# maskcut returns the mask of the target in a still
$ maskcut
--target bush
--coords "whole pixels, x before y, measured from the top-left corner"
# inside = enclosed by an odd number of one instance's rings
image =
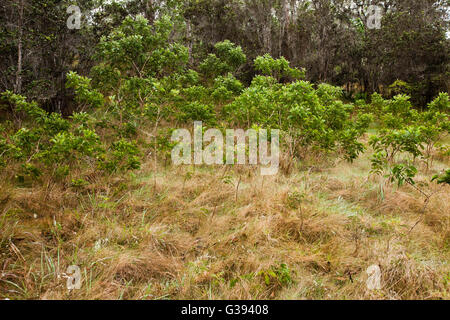
[[[206,123],[214,123],[216,120],[216,116],[212,106],[199,103],[200,102],[193,102],[182,106],[181,111],[182,112],[179,116],[179,119],[184,122],[195,121],[202,121]]]
[[[136,145],[123,139],[112,143],[110,147],[106,148],[93,127],[94,122],[91,115],[83,112],[73,114],[69,120],[63,119],[60,114],[53,113],[49,114],[37,106],[36,102],[27,102],[25,97],[7,92],[1,93],[1,100],[9,104],[18,112],[23,112],[25,116],[21,127],[13,131],[8,138],[0,137],[0,165],[4,166],[8,164],[18,163],[20,168],[17,177],[19,181],[24,181],[25,177],[37,179],[42,176],[44,172],[49,172],[48,176],[58,179],[64,178],[70,174],[70,167],[88,165],[94,162],[98,162],[100,167],[110,172],[139,169],[139,151]],[[133,127],[130,122],[124,128]]]
[[[354,122],[351,117],[354,109],[352,105],[345,104],[339,100],[342,91],[338,88],[327,85],[321,85],[316,91],[310,82],[298,81],[284,85],[275,82],[273,77],[258,76],[253,81],[250,87],[246,89],[231,103],[224,107],[224,111],[230,121],[236,125],[249,128],[255,126],[280,129],[288,135],[292,137],[295,145],[289,148],[300,148],[298,152],[303,152],[309,148],[315,148],[324,152],[339,150],[343,157],[350,161],[356,158],[364,149],[363,145],[356,140],[365,132],[373,118],[369,115],[358,116]]]
[[[256,70],[262,73],[267,76],[271,76],[279,81],[284,78],[291,80],[297,80],[305,78],[305,71],[295,68],[291,68],[289,62],[283,57],[276,59],[272,58],[269,54],[265,54],[267,55],[257,57],[254,61],[254,65]]]
[[[223,75],[230,73],[236,73],[240,66],[246,62],[246,56],[240,46],[237,46],[228,40],[223,41],[225,42],[220,42],[215,45],[215,53],[209,54],[207,58],[201,63],[199,67],[201,71],[206,79],[214,79],[218,76]]]

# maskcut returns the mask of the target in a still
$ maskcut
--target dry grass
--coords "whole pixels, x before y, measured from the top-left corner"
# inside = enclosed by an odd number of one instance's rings
[[[155,169],[150,159],[138,173],[117,179],[98,176],[89,171],[78,173],[91,183],[81,190],[47,182],[32,188],[20,188],[4,183],[0,184],[0,298],[55,299],[449,299],[450,187],[423,184],[426,191],[439,193],[433,197],[423,213],[423,200],[414,189],[405,187],[398,190],[374,177],[368,178],[369,164],[366,157],[351,165],[341,162],[331,165],[315,165],[314,170],[289,169],[289,174],[262,178],[255,168],[245,167],[159,167]],[[82,271],[83,281],[81,290],[67,291],[65,271],[69,265],[79,265]],[[371,291],[366,288],[366,269],[376,263],[382,270],[382,290]],[[419,177],[425,184],[427,176]]]

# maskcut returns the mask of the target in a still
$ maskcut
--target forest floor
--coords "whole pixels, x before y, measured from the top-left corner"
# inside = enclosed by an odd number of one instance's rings
[[[366,154],[352,164],[341,161],[310,159],[292,170],[272,177],[261,177],[257,167],[171,167],[159,163],[155,174],[155,164],[151,158],[138,171],[120,178],[110,178],[99,175],[94,168],[79,173],[90,185],[75,188],[45,181],[34,188],[18,187],[4,181],[0,183],[0,298],[55,299],[450,299],[450,187],[429,183],[431,174],[418,174],[419,187],[428,193],[436,193],[425,207],[422,194],[410,186],[398,187],[387,184],[383,178],[370,175],[370,155]],[[81,290],[68,290],[66,269],[71,265],[80,266],[82,278]],[[368,277],[366,270],[373,265],[379,265],[381,272],[381,290],[369,290],[366,284]],[[448,159],[437,159],[431,171],[436,172],[448,167]]]

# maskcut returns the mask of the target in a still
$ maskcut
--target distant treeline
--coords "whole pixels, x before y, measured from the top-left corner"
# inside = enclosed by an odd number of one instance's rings
[[[16,0],[0,2],[0,91],[11,90],[38,101],[48,110],[70,113],[72,99],[65,86],[67,72],[71,70],[87,75],[95,61],[95,48],[102,37],[108,34],[122,22],[125,17],[142,14],[151,22],[163,15],[170,15],[176,27],[170,38],[189,47],[189,62],[195,68],[213,49],[214,44],[227,39],[241,46],[249,59],[237,76],[246,84],[254,77],[253,58],[268,53],[277,58],[282,56],[291,62],[292,66],[305,68],[307,80],[317,83],[326,82],[344,87],[349,97],[363,98],[376,90],[388,95],[403,93],[410,95],[415,105],[424,106],[436,96],[438,92],[449,91],[449,78],[450,42],[447,36],[449,29],[449,0],[390,0],[384,1],[354,0],[124,0],[120,1],[82,0],[75,1],[61,0]],[[70,15],[66,9],[75,3],[81,10],[81,29],[71,29],[66,25]],[[382,16],[380,28],[370,28],[367,24],[373,13],[369,9],[372,4],[380,7]]]

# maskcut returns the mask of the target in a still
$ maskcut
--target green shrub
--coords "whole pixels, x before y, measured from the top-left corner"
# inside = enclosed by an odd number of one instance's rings
[[[181,114],[179,115],[179,119],[184,122],[202,121],[206,123],[214,123],[216,120],[216,116],[213,107],[210,105],[203,104],[198,102],[192,102],[181,107]]]
[[[269,54],[264,54],[266,55],[257,57],[254,61],[254,65],[256,70],[267,76],[271,76],[279,81],[283,78],[286,78],[292,80],[297,80],[305,78],[305,71],[295,68],[291,68],[289,62],[283,57],[276,59],[272,58]]]
[[[450,185],[450,169],[447,169],[443,174],[439,175],[437,175],[433,176],[432,181],[436,181],[439,184],[446,184]]]
[[[240,46],[237,46],[228,40],[217,43],[215,46],[215,53],[209,54],[207,58],[201,63],[199,67],[206,79],[214,79],[218,76],[223,75],[230,73],[235,73],[239,68],[242,65],[246,62],[246,56]]]
[[[113,142],[110,148],[109,153],[100,159],[99,167],[105,170],[110,173],[121,172],[132,170],[139,169],[141,164],[139,158],[140,152],[138,147],[135,143],[122,139],[116,142]]]

